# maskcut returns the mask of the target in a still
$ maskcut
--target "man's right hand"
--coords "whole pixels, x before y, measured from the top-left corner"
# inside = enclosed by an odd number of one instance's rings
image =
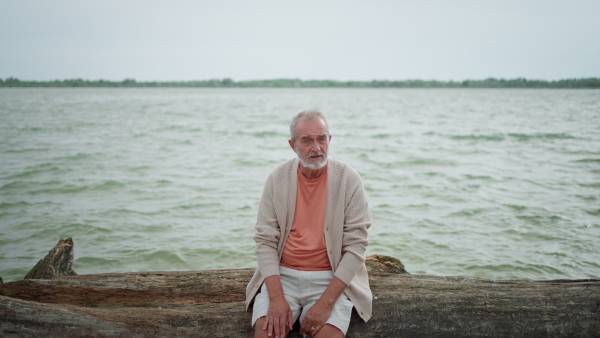
[[[263,325],[263,331],[266,330],[269,337],[273,337],[273,333],[276,338],[284,338],[292,328],[293,322],[293,314],[291,309],[285,298],[279,276],[274,275],[266,278],[265,281],[269,295],[270,303],[269,309]]]
[[[276,300],[271,299],[269,310],[263,325],[263,330],[267,330],[268,337],[272,337],[274,333],[274,338],[284,338],[292,328],[292,320],[293,316],[292,311],[284,297]]]

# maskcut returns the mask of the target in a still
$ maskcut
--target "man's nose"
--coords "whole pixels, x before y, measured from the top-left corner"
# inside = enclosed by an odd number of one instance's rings
[[[313,142],[312,144],[311,151],[314,152],[320,152],[321,148],[319,142]]]

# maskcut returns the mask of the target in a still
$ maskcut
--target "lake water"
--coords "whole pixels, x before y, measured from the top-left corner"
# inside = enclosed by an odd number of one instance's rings
[[[352,165],[363,177],[373,217],[368,254],[383,254],[400,258],[412,274],[459,275],[498,279],[549,279],[600,278],[600,90],[400,89],[319,89],[25,88],[4,88],[0,90],[0,272],[5,282],[20,279],[63,237],[73,237],[75,244],[75,269],[79,274],[168,270],[194,270],[256,267],[253,235],[258,203],[266,177],[279,163],[296,156],[287,144],[290,117],[303,109],[318,107],[329,116],[333,137],[329,154]]]

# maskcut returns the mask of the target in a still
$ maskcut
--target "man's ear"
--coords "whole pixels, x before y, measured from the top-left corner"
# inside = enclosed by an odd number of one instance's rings
[[[295,146],[294,142],[290,139],[289,141],[288,139],[288,142],[293,151],[296,152],[295,147]]]

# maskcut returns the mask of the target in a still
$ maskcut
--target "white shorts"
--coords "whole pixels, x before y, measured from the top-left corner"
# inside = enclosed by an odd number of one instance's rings
[[[300,271],[280,266],[280,278],[285,297],[293,313],[293,317],[294,323],[300,316],[300,324],[309,309],[313,306],[323,293],[333,278],[333,273],[331,270],[325,271]],[[334,326],[341,330],[345,335],[349,326],[353,304],[343,292],[336,302],[326,323]],[[252,325],[260,318],[267,315],[270,303],[267,288],[264,282],[259,293],[256,296],[253,308]]]

